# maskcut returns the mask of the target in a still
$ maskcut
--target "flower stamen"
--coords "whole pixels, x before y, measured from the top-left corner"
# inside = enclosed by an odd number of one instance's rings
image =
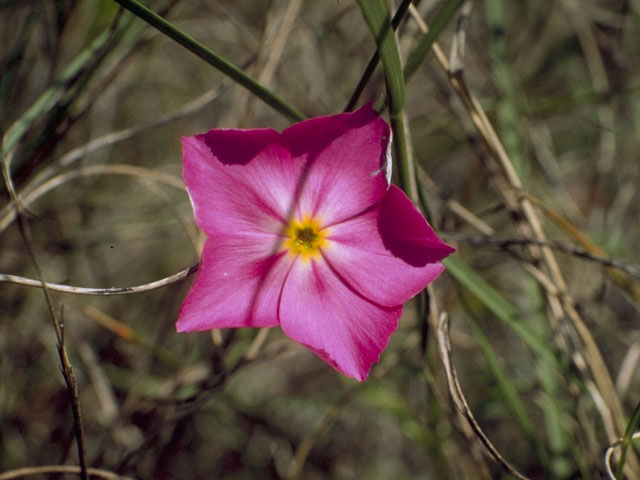
[[[327,234],[327,230],[322,228],[321,220],[307,215],[301,220],[293,219],[289,225],[285,233],[288,238],[285,244],[291,254],[300,255],[304,261],[313,258],[317,258],[320,254],[320,248],[327,246],[328,242],[326,238]]]

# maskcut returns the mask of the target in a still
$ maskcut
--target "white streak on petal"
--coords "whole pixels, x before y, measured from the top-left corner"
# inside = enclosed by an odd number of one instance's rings
[[[392,167],[392,163],[391,145],[393,140],[391,131],[389,131],[389,136],[390,136],[388,144],[387,144],[385,164],[384,166],[386,170],[386,177],[387,185],[391,185]]]
[[[391,185],[392,169],[392,153],[391,148],[392,140],[392,133],[393,132],[389,131],[389,140],[387,144],[385,155],[385,159],[381,167],[375,170],[371,174],[371,176],[376,176],[380,173],[384,171],[387,187]]]

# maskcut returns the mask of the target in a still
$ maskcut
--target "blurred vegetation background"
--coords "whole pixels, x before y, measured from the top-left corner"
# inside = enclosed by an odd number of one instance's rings
[[[417,299],[407,304],[399,329],[366,383],[349,381],[279,331],[247,330],[177,334],[173,325],[191,278],[138,294],[93,297],[52,291],[52,308],[64,325],[64,341],[75,375],[83,420],[86,461],[89,466],[135,478],[475,479],[511,477],[484,450],[452,402],[435,332],[437,310],[449,314],[452,359],[462,390],[479,426],[506,460],[528,478],[605,478],[605,449],[623,433],[610,398],[617,398],[624,427],[640,403],[640,324],[638,272],[604,267],[605,256],[631,268],[640,263],[640,205],[637,188],[640,180],[640,3],[636,0],[477,0],[458,31],[466,34],[462,74],[449,75],[429,53],[406,85],[406,114],[420,184],[425,193],[434,226],[457,248],[466,266],[453,265],[430,290],[431,320]],[[78,465],[74,419],[56,347],[56,334],[42,289],[8,281],[8,274],[40,278],[22,233],[26,232],[43,276],[48,282],[85,287],[127,287],[159,280],[196,264],[203,237],[196,229],[181,178],[180,137],[219,127],[286,127],[290,121],[227,77],[110,0],[0,0],[0,130],[3,136],[3,162],[22,201],[22,222],[16,219],[14,203],[4,183],[0,216],[0,366],[0,472],[41,465]],[[343,111],[377,45],[357,3],[349,0],[147,0],[143,3],[312,117]],[[486,136],[473,124],[473,112],[453,87],[461,78],[489,117],[522,184],[521,194],[507,179]],[[522,198],[530,202],[547,236],[563,250],[555,253],[567,288],[559,285],[538,246],[527,248]],[[402,57],[407,59],[424,32],[409,13],[396,34]],[[381,101],[385,92],[384,75],[378,68],[360,101]],[[421,0],[413,13],[429,24],[446,1]],[[457,35],[455,17],[437,38],[447,57]],[[627,455],[629,479],[640,471],[631,449]],[[596,345],[604,361],[604,372],[592,355]],[[582,319],[586,332],[575,331],[576,318]],[[597,376],[613,380],[608,392]]]

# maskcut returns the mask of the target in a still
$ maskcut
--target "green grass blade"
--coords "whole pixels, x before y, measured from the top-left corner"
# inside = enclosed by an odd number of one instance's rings
[[[415,173],[415,166],[412,158],[409,152],[405,123],[405,117],[402,113],[390,115],[390,119],[393,136],[393,145],[395,156],[399,169],[399,173],[398,177],[400,186],[415,205],[419,205],[419,196]]]
[[[358,84],[347,105],[345,108],[345,112],[352,111],[357,103],[359,98],[372,75],[380,59],[378,52],[377,50],[371,58],[360,79]],[[397,29],[413,0],[403,0],[396,12],[391,23],[394,31]]]
[[[567,409],[567,402],[562,400],[561,384],[571,373],[566,371],[562,375],[545,361],[537,362],[536,369],[537,377],[544,393],[540,395],[538,402],[543,416],[544,436],[548,451],[551,458],[546,471],[551,473],[552,478],[569,478],[576,467],[581,471],[581,478],[587,480],[591,477],[581,464],[581,460],[576,448],[577,442],[570,429],[567,429],[567,418],[571,417]],[[544,318],[536,320],[544,323]]]
[[[305,119],[305,115],[263,85],[230,62],[215,53],[164,19],[135,0],[114,0],[119,4],[134,14],[214,67],[237,82],[259,98],[292,121],[299,121]]]
[[[397,43],[390,19],[386,0],[359,0],[360,7],[378,46],[378,50],[383,66],[387,89],[387,100],[393,137],[393,145],[396,161],[399,166],[399,172],[400,186],[415,204],[418,200],[418,194],[415,176],[415,169],[408,148],[405,121],[403,114],[405,99],[403,72]]]
[[[445,0],[430,26],[428,32],[424,34],[414,51],[410,55],[405,65],[404,74],[405,81],[407,81],[416,71],[429,52],[433,43],[461,6],[465,0]]]
[[[480,327],[470,314],[466,320],[472,332],[473,337],[481,349],[485,358],[487,365],[498,385],[507,403],[513,412],[524,431],[530,436],[533,434],[533,426],[527,414],[522,401],[519,396],[518,391],[514,384],[508,379],[500,363],[499,357],[496,353]]]
[[[449,273],[467,289],[504,323],[516,333],[521,339],[526,344],[557,369],[561,368],[559,362],[554,353],[531,328],[520,320],[520,315],[517,309],[496,290],[491,286],[479,275],[469,267],[459,255],[453,255],[442,261]]]
[[[467,315],[466,320],[469,325],[475,340],[481,349],[489,370],[496,381],[498,387],[507,405],[514,415],[516,420],[526,435],[540,462],[546,466],[548,465],[548,455],[538,440],[532,423],[517,388],[505,373],[498,356],[482,330],[475,320],[471,315]]]
[[[7,132],[5,136],[1,154],[3,159],[9,151],[16,147],[18,143],[34,121],[51,108],[55,101],[71,82],[75,80],[110,39],[111,32],[107,29],[101,34],[69,64],[58,79],[47,88],[21,118],[17,120]]]
[[[361,9],[364,17],[375,39],[378,46],[378,50],[383,66],[388,92],[388,100],[389,110],[391,114],[397,114],[401,112],[404,106],[405,97],[404,94],[404,81],[399,53],[393,29],[390,21],[388,8],[386,0],[358,0]]]
[[[633,435],[640,427],[640,401],[635,409],[631,419],[628,424],[622,439],[621,450],[621,454],[616,473],[616,479],[623,479],[623,473],[625,462],[626,464],[627,451],[633,440]]]

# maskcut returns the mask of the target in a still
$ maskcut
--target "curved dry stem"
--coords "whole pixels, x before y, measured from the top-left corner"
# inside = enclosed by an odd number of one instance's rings
[[[106,174],[121,175],[136,177],[154,181],[184,191],[185,187],[181,179],[172,175],[156,171],[142,167],[137,167],[124,164],[113,164],[111,165],[99,165],[84,167],[55,176],[32,190],[25,196],[20,198],[20,204],[26,206],[30,205],[43,195],[63,184],[78,178],[94,175],[102,175]],[[3,214],[0,215],[0,232],[7,228],[16,217],[15,204],[11,204],[3,210]]]
[[[16,210],[15,204],[28,205],[27,197],[64,169],[70,166],[82,158],[98,150],[130,139],[149,130],[180,119],[199,111],[218,97],[228,81],[221,84],[186,104],[178,110],[170,112],[147,124],[133,127],[104,135],[70,151],[61,157],[56,163],[45,169],[37,175],[19,192],[15,192],[9,172],[11,151],[3,163],[3,174],[5,178],[5,182],[9,189],[14,192],[9,203],[0,212],[0,231],[4,230],[15,218]],[[185,188],[178,179],[181,188]],[[130,167],[134,169],[139,167]]]
[[[10,480],[38,475],[49,474],[64,474],[81,475],[80,467],[68,465],[46,465],[48,466],[27,467],[11,470],[0,474],[0,480]],[[105,470],[93,468],[87,468],[87,473],[92,476],[101,478],[107,480],[137,480],[131,477],[124,476]]]
[[[451,357],[451,349],[448,326],[448,315],[443,311],[438,319],[437,334],[440,355],[444,365],[450,395],[458,412],[465,418],[474,432],[486,449],[488,453],[505,471],[521,480],[527,480],[528,478],[517,471],[499,452],[491,442],[476,421],[467,403],[457,379],[457,375]]]
[[[622,445],[623,441],[619,439],[608,447],[606,451],[604,459],[607,475],[610,480],[617,480],[616,476],[613,471],[611,464],[611,458],[618,447]],[[640,432],[637,432],[632,435],[632,440],[636,440],[640,439]]]
[[[45,288],[52,291],[82,295],[109,296],[138,293],[153,290],[179,281],[183,279],[197,271],[198,263],[175,274],[156,281],[145,284],[135,286],[99,288],[81,287],[46,282],[16,275],[0,274],[0,282],[5,282],[23,285],[33,287]]]
[[[11,165],[13,157],[13,150],[7,153],[2,159],[2,173],[5,185],[9,193],[12,203],[21,206],[20,202],[19,197],[16,191],[11,174]]]
[[[38,187],[20,201],[28,206],[41,196],[53,189],[65,183],[77,178],[93,175],[111,174],[137,177],[161,183],[181,190],[185,190],[184,184],[179,178],[172,175],[144,168],[121,164],[112,165],[97,165],[71,171],[52,178]],[[88,288],[44,282],[44,286],[49,290],[75,294],[88,295],[108,296],[142,292],[162,287],[181,280],[197,270],[197,264],[173,275],[147,284],[130,287]],[[20,276],[0,273],[0,282],[14,283],[28,286],[43,287],[43,282],[38,280]],[[16,216],[17,211],[9,211],[7,215],[0,219],[0,231],[7,227]]]

